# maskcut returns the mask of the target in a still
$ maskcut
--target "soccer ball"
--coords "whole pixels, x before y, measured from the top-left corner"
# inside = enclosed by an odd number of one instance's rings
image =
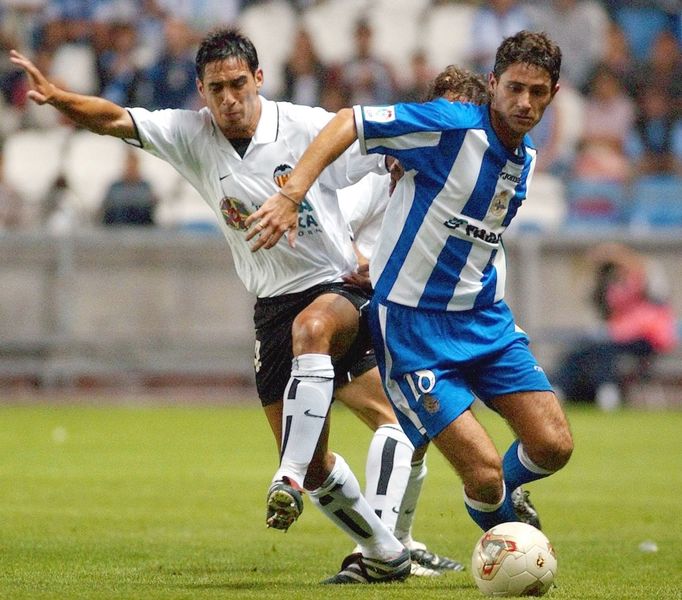
[[[551,544],[545,535],[533,526],[519,522],[507,522],[490,528],[477,542],[472,557],[472,573],[479,590],[485,595],[495,597],[532,596],[542,596],[550,589],[557,572],[557,560]]]

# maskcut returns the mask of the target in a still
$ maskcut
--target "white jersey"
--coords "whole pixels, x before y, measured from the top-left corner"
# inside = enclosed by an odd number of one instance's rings
[[[151,112],[142,108],[129,109],[144,149],[169,163],[192,184],[218,216],[221,228],[230,246],[237,272],[248,291],[259,297],[268,297],[303,291],[315,285],[338,281],[356,267],[356,261],[336,195],[336,190],[354,183],[371,171],[386,173],[383,158],[362,156],[356,143],[325,170],[309,191],[299,209],[298,237],[295,249],[290,247],[285,236],[270,250],[253,253],[246,239],[244,221],[281,187],[311,141],[334,115],[321,109],[269,101],[261,97],[261,119],[243,159],[214,123],[207,107],[197,111],[168,109]]]
[[[339,204],[345,219],[348,224],[352,238],[361,254],[369,260],[372,256],[374,247],[380,232],[386,208],[389,201],[389,189],[390,177],[387,173],[381,175],[373,173],[351,186],[338,190]]]

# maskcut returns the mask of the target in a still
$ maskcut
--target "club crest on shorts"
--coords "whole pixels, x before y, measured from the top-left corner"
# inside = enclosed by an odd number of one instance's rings
[[[246,231],[247,229],[245,222],[250,213],[245,204],[241,201],[233,197],[224,197],[220,203],[220,211],[227,225],[232,229]]]
[[[273,178],[278,187],[282,188],[285,184],[289,178],[293,170],[292,166],[285,164],[281,164],[276,167],[273,173]]]
[[[424,408],[428,413],[432,414],[438,412],[440,408],[440,404],[437,398],[431,394],[425,393],[422,397],[422,403]]]

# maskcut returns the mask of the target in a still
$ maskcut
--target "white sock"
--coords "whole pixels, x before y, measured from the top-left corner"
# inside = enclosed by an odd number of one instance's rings
[[[318,443],[332,400],[334,377],[334,371],[330,355],[320,354],[304,354],[293,359],[291,377],[285,390],[283,402],[282,439],[280,466],[272,481],[287,477],[303,488],[306,473]]]
[[[366,480],[365,497],[372,508],[389,530],[394,532],[410,475],[411,469],[410,465],[414,447],[398,425],[383,425],[376,429],[369,448],[366,465]]]
[[[335,463],[329,476],[320,488],[309,492],[309,496],[322,512],[351,537],[360,548],[364,556],[381,560],[391,560],[397,557],[405,548],[380,520],[362,495],[358,481],[343,458],[335,453]]]
[[[428,469],[426,465],[426,456],[420,461],[412,464],[408,481],[395,528],[395,535],[406,547],[411,548],[415,543],[412,537],[412,528],[417,504]]]

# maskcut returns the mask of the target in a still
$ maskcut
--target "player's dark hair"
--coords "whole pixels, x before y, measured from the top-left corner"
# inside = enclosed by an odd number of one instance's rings
[[[504,39],[497,50],[493,72],[497,80],[513,64],[522,63],[544,69],[549,73],[553,88],[559,79],[562,57],[561,49],[543,32],[534,32],[523,30],[513,35]]]
[[[208,63],[234,58],[246,63],[251,73],[255,74],[259,66],[258,54],[255,47],[249,38],[245,36],[236,28],[222,28],[210,32],[201,42],[196,55],[195,66],[198,78],[202,81],[205,68]]]
[[[440,73],[436,77],[430,87],[425,100],[427,101],[446,96],[448,95],[460,100],[477,104],[483,104],[489,102],[488,86],[483,76],[465,68],[454,65],[449,65]]]

